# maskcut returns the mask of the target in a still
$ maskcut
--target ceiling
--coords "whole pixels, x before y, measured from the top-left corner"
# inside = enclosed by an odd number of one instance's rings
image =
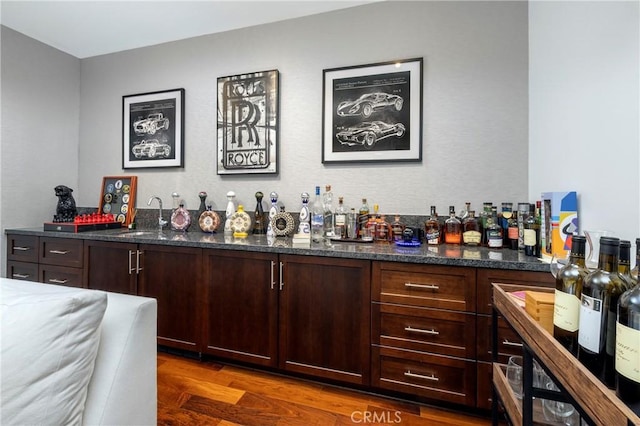
[[[85,58],[213,33],[290,19],[351,7],[382,0],[367,0],[353,1],[349,0],[327,1],[301,0],[294,1],[202,0],[198,1],[184,0],[149,0],[135,1],[113,0],[92,1],[82,0],[66,1],[0,0],[0,23],[5,26],[60,50],[79,58]]]

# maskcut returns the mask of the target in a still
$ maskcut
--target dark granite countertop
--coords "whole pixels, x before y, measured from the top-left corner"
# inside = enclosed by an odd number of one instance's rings
[[[246,238],[238,238],[220,233],[207,234],[198,231],[180,232],[165,230],[161,233],[156,230],[144,229],[132,230],[118,229],[73,233],[50,231],[45,231],[41,228],[24,228],[22,229],[7,229],[6,233],[37,236],[94,240],[99,241],[124,242],[143,244],[154,244],[183,247],[192,247],[289,254],[373,260],[470,267],[549,272],[549,265],[541,260],[527,256],[522,252],[508,249],[490,250],[484,247],[470,247],[444,244],[439,246],[400,247],[392,243],[332,242],[320,244],[312,243],[307,246],[294,246],[292,238],[284,237],[268,238],[263,235],[251,235]]]

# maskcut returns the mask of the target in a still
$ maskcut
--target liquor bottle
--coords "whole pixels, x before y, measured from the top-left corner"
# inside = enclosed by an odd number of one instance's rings
[[[578,331],[580,307],[580,301],[584,280],[588,274],[588,270],[585,264],[585,257],[586,237],[577,235],[572,237],[572,244],[568,263],[559,270],[556,277],[553,324],[554,324],[553,333],[555,339],[565,347],[571,353],[576,357],[578,350]]]
[[[492,206],[491,216],[487,217],[487,224],[485,230],[485,240],[489,248],[496,249],[501,249],[503,242],[502,229],[498,223],[497,218],[497,206]]]
[[[503,230],[503,247],[509,247],[510,243],[508,233],[509,222],[513,217],[513,203],[509,202],[503,202],[501,205],[501,212],[502,214],[499,222]]]
[[[640,415],[640,283],[635,282],[635,286],[625,292],[620,296],[617,309],[615,362],[616,378],[616,395],[624,402],[638,415]],[[640,260],[640,237],[636,241],[636,257]]]
[[[480,225],[478,221],[475,216],[475,211],[469,210],[467,218],[463,221],[463,232],[462,234],[463,244],[467,246],[480,246],[482,239],[482,235],[480,229]]]
[[[262,202],[264,196],[262,192],[259,191],[255,193],[256,203],[256,207],[254,213],[254,219],[253,234],[265,234],[267,227],[266,220],[263,207]]]
[[[278,212],[279,210],[277,206],[278,196],[277,192],[272,191],[270,194],[270,199],[271,203],[268,215],[267,222],[267,231],[266,233],[268,237],[275,237],[275,231],[272,225],[272,220]]]
[[[529,203],[524,203],[520,202],[518,205],[517,217],[518,231],[518,250],[524,250],[524,225],[527,218],[529,214]]]
[[[363,233],[362,231],[366,226],[369,219],[369,215],[370,209],[366,198],[362,198],[362,204],[359,210],[358,223],[358,231],[359,229],[358,235],[361,239]]]
[[[619,259],[618,268],[618,272],[625,281],[628,288],[632,288],[635,283],[631,275],[630,259],[630,255],[631,243],[629,240],[621,240],[620,243]]]
[[[630,274],[632,278],[636,283],[640,282],[639,278],[640,262],[640,238],[636,238],[636,262],[634,267],[631,271]]]
[[[387,242],[391,241],[392,235],[393,237],[391,226],[386,220],[386,215],[381,214],[378,220],[376,220],[375,229],[374,240],[377,242]]]
[[[509,248],[513,250],[518,250],[519,231],[518,226],[517,212],[513,212],[511,217],[508,222],[508,234]]]
[[[323,241],[324,231],[324,211],[320,194],[320,187],[316,185],[315,192],[315,197],[312,203],[311,210],[311,226],[312,240],[317,243]]]
[[[309,198],[309,194],[306,192],[302,192],[301,195],[302,206],[299,215],[299,223],[298,227],[297,234],[306,235],[310,235],[310,219]]]
[[[597,377],[606,385],[611,388],[615,388],[615,372],[614,367],[616,319],[618,299],[623,292],[627,290],[626,284],[617,272],[618,268],[619,249],[620,239],[613,237],[601,237],[600,242],[598,268],[587,276],[584,281],[580,309],[578,339],[578,359]]]
[[[525,255],[530,256],[536,256],[537,248],[539,245],[540,229],[540,225],[536,222],[535,215],[535,205],[530,203],[529,215],[526,220],[524,226],[524,249]]]
[[[445,221],[444,232],[444,237],[445,243],[452,244],[461,244],[462,240],[462,225],[459,219],[455,215],[455,207],[450,205],[449,210],[449,218]]]
[[[487,224],[487,219],[490,217],[492,204],[491,202],[483,202],[483,209],[480,213],[478,219],[481,227],[482,239],[481,244],[484,246],[488,245],[485,239],[485,231]]]
[[[534,256],[538,258],[542,258],[542,236],[541,232],[542,232],[541,200],[536,201],[535,214],[535,221],[537,225],[537,244],[535,248]]]
[[[331,185],[325,185],[325,192],[323,195],[323,210],[324,236],[329,238],[335,235],[334,231],[333,214],[333,194],[331,191]]]
[[[232,233],[230,226],[230,217],[235,213],[236,209],[235,200],[236,194],[232,191],[228,191],[226,195],[227,203],[225,213],[225,218],[224,233],[228,234]]]
[[[425,223],[425,240],[428,245],[437,245],[441,243],[440,224],[438,220],[437,214],[435,206],[430,206],[430,215],[429,219]]]
[[[338,205],[335,209],[333,223],[334,221],[334,229],[335,237],[341,239],[347,237],[347,213],[346,209],[344,205],[344,201],[343,197],[338,197]]]
[[[465,207],[460,213],[458,217],[458,218],[461,222],[461,223],[469,216],[469,212],[471,209],[471,203],[469,202],[465,202]]]
[[[392,233],[392,237],[393,241],[403,241],[403,234],[406,227],[404,223],[401,222],[400,215],[395,215],[394,221],[391,225]]]
[[[367,234],[371,236],[374,241],[376,238],[376,226],[379,221],[380,221],[379,210],[379,205],[374,203],[373,208],[373,214],[370,214],[369,217],[366,227],[368,231]]]

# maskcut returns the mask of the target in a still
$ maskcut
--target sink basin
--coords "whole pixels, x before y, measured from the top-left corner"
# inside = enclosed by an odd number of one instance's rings
[[[125,238],[128,237],[134,237],[152,235],[160,235],[162,234],[157,231],[129,231],[119,235],[119,237]]]

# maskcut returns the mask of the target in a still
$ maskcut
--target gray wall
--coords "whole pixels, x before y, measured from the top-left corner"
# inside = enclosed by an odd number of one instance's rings
[[[3,272],[5,267],[5,242],[4,229],[29,226],[42,226],[42,222],[52,220],[57,201],[53,188],[60,183],[75,189],[79,188],[78,165],[80,91],[80,60],[2,26],[1,31],[1,115],[2,119],[0,169],[0,225],[2,233],[2,244],[0,248]]]
[[[640,1],[591,2],[535,2],[529,5],[530,23],[529,48],[530,59],[529,94],[530,98],[529,179],[529,195],[534,197],[544,191],[578,190],[581,230],[611,229],[617,236],[633,241],[640,236],[640,69]]]
[[[277,191],[289,210],[299,210],[301,191],[312,192],[315,185],[332,184],[335,195],[343,195],[348,206],[358,207],[363,196],[380,205],[381,211],[408,214],[428,214],[428,206],[434,203],[443,214],[451,203],[460,209],[469,200],[478,209],[483,201],[527,200],[527,125],[528,103],[527,4],[520,2],[384,2],[355,8],[82,60],[79,168],[80,182],[79,199],[84,205],[97,203],[102,176],[123,173],[138,174],[138,207],[146,207],[146,200],[155,193],[170,202],[170,193],[177,191],[192,209],[198,207],[197,192],[206,190],[217,209],[225,209],[226,191],[235,190],[240,201],[254,208],[256,191]],[[324,68],[364,64],[414,57],[424,57],[423,163],[323,166],[321,162],[322,74]],[[273,69],[281,71],[280,176],[217,176],[215,167],[216,117],[216,77]],[[179,87],[186,88],[185,152],[186,157],[184,170],[121,170],[121,96]]]

